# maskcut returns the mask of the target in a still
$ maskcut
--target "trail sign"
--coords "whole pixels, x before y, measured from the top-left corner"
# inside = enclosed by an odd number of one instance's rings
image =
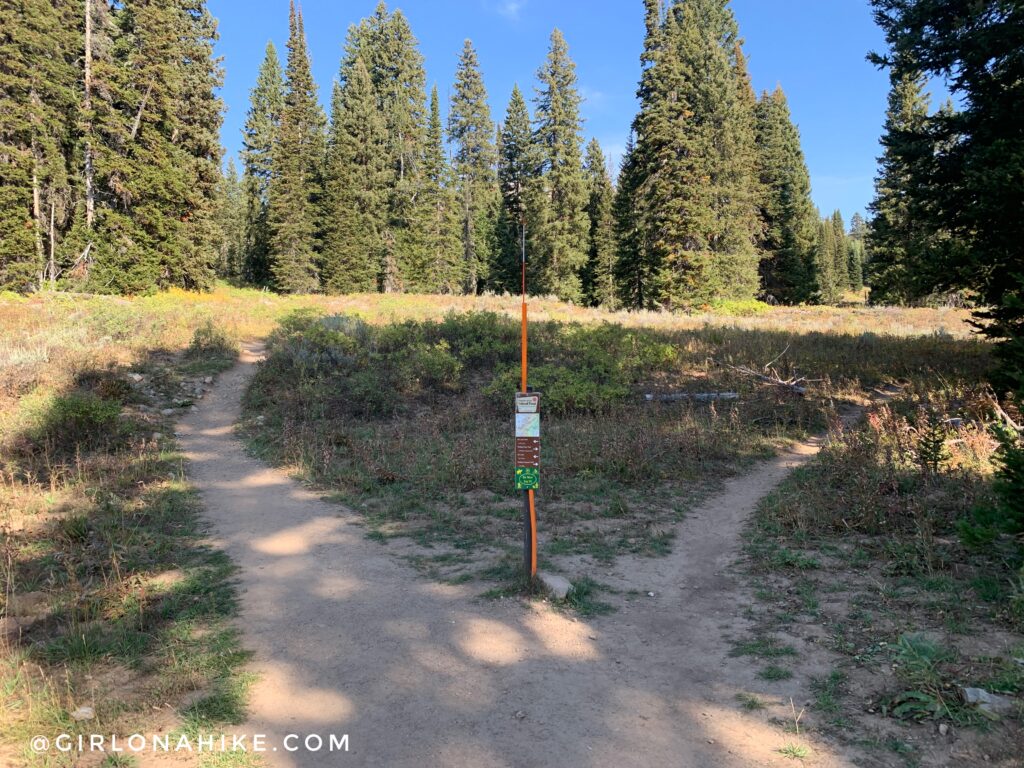
[[[539,409],[540,394],[530,392],[528,393],[517,393],[515,401],[515,487],[517,491],[536,490],[539,486],[540,452],[540,416]]]

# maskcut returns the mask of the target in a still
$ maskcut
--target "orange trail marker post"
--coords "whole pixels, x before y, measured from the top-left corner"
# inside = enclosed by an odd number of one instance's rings
[[[515,408],[516,431],[515,436],[515,487],[524,493],[524,573],[531,584],[537,575],[537,521],[535,499],[535,491],[539,485],[540,451],[540,423],[539,394],[531,391],[528,385],[528,319],[526,285],[525,219],[521,222],[522,276],[521,343],[521,385],[516,397]]]

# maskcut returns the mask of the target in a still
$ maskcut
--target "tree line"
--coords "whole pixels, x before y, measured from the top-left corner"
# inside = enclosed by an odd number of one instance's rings
[[[135,293],[170,284],[198,290],[209,286],[215,277],[221,185],[219,132],[222,106],[214,91],[221,83],[220,63],[214,58],[215,22],[202,1],[103,0],[23,0],[0,6],[0,208],[0,288],[24,291],[67,284],[97,292]]]
[[[0,287],[24,292],[50,286],[111,293],[138,293],[165,287],[207,288],[217,276],[285,292],[405,291],[451,293],[518,291],[520,251],[529,255],[531,291],[572,301],[618,308],[678,308],[725,298],[831,303],[862,286],[866,227],[858,216],[846,228],[839,212],[823,219],[814,208],[799,136],[781,88],[756,96],[750,84],[736,22],[726,0],[645,0],[646,34],[633,138],[614,179],[599,142],[584,143],[577,74],[564,36],[555,29],[531,97],[515,87],[502,120],[494,121],[476,51],[468,40],[461,52],[447,115],[442,115],[436,87],[428,91],[423,59],[405,16],[380,4],[371,16],[350,27],[326,115],[312,76],[301,11],[291,5],[286,60],[269,43],[251,97],[239,160],[220,172],[221,65],[214,57],[215,23],[202,0],[27,0],[0,10],[0,104],[7,115],[0,124]]]
[[[734,17],[723,0],[648,0],[640,112],[633,125],[634,137],[615,182],[599,142],[584,144],[575,66],[563,35],[555,29],[530,102],[516,85],[502,121],[493,122],[478,58],[470,40],[460,54],[448,116],[442,121],[436,88],[427,97],[422,57],[404,15],[380,4],[373,15],[350,28],[327,116],[320,112],[299,10],[291,9],[287,60],[283,71],[274,46],[268,44],[247,115],[241,177],[228,169],[229,230],[224,264],[232,277],[284,291],[411,291],[468,293],[517,290],[521,249],[529,255],[531,291],[613,308],[680,307],[722,298],[752,298],[762,292],[781,302],[837,302],[846,291],[862,289],[865,226],[859,216],[848,233],[839,213],[821,220],[810,199],[810,181],[783,90],[756,97],[747,74]]]

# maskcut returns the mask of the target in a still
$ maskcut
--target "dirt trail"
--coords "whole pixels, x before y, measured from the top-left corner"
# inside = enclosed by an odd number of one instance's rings
[[[305,490],[287,476],[247,456],[232,430],[259,350],[247,349],[240,363],[221,378],[213,393],[179,425],[179,438],[190,461],[190,476],[202,493],[216,539],[241,568],[243,614],[240,622],[260,676],[252,695],[250,720],[239,733],[267,733],[269,745],[281,745],[284,734],[349,734],[349,754],[276,751],[268,755],[271,766],[365,765],[370,766],[670,766],[732,768],[788,763],[776,750],[792,738],[767,721],[766,713],[741,711],[734,697],[739,690],[765,693],[776,709],[801,695],[797,681],[769,683],[755,679],[756,664],[728,657],[727,636],[740,636],[746,629],[744,589],[725,571],[737,553],[739,529],[758,500],[819,447],[811,442],[733,482],[683,521],[672,557],[622,564],[609,579],[656,594],[627,601],[611,616],[581,622],[538,603],[480,601],[469,588],[429,583],[378,543],[367,540],[356,515]],[[810,765],[844,767],[852,764],[829,745],[811,741]]]

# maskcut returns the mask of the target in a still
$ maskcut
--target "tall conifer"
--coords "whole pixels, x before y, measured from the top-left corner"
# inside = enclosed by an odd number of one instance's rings
[[[476,54],[471,42],[467,39],[459,59],[448,121],[448,134],[455,147],[453,168],[458,184],[462,206],[461,227],[465,266],[465,288],[468,293],[476,293],[478,286],[485,277],[492,258],[490,246],[493,224],[488,220],[493,209],[496,179],[495,172],[496,156],[494,142],[495,130],[487,100],[487,95]]]
[[[312,77],[301,13],[297,12],[293,1],[290,6],[288,52],[285,79],[285,97],[272,154],[273,172],[268,189],[268,219],[271,232],[271,269],[276,287],[285,292],[313,292],[319,284],[316,268],[318,225],[317,211],[320,201],[320,171],[324,155],[324,116],[317,100],[316,85]]]
[[[535,139],[543,182],[535,203],[527,212],[527,227],[534,260],[537,290],[553,293],[563,300],[577,301],[581,299],[580,271],[586,263],[589,222],[586,211],[587,193],[582,164],[580,102],[574,64],[570,58],[567,44],[561,31],[554,29],[547,60],[537,74],[540,84],[537,90],[535,116]]]
[[[583,293],[589,304],[615,309],[618,299],[614,275],[616,255],[614,223],[614,188],[608,173],[605,157],[597,138],[588,144],[584,167],[587,179],[588,197],[589,239],[588,259],[583,272]]]
[[[244,258],[241,273],[246,282],[257,285],[268,285],[273,280],[270,269],[271,235],[268,219],[268,192],[273,170],[272,156],[274,143],[284,103],[283,75],[274,44],[268,42],[255,85],[250,96],[250,106],[243,131],[243,148],[241,154],[246,211]]]

